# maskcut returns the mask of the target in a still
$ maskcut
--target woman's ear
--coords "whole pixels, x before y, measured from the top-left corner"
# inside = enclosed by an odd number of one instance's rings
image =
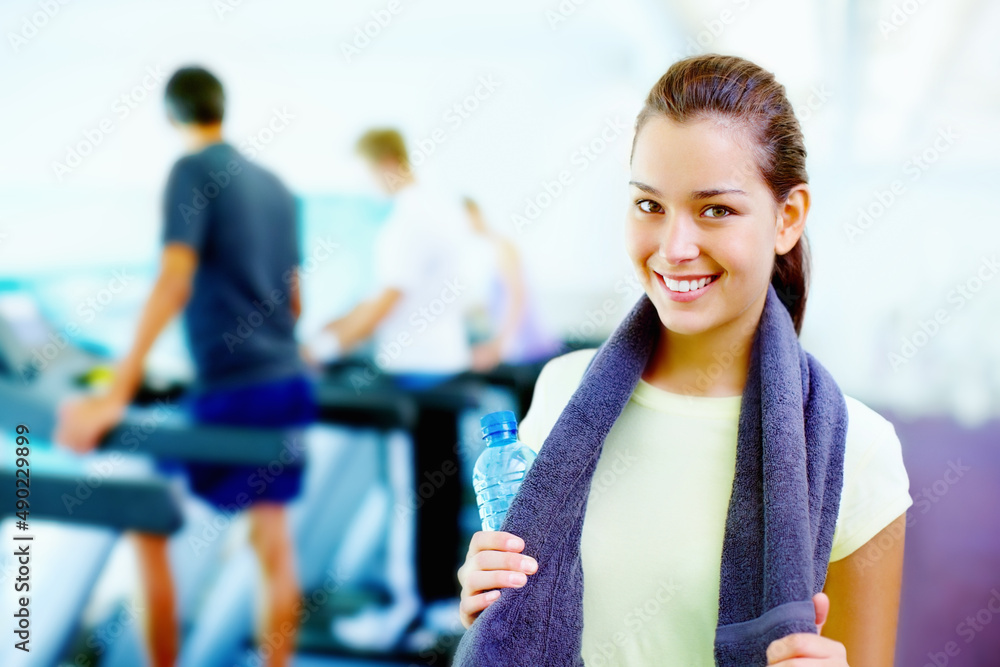
[[[779,208],[778,213],[775,246],[775,254],[783,255],[790,251],[799,240],[803,233],[810,205],[810,192],[807,184],[801,184],[794,187],[790,192],[785,201]]]

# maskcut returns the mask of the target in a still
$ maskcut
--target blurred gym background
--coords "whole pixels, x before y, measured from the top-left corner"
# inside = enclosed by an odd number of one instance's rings
[[[641,293],[625,254],[622,226],[633,121],[649,88],[675,59],[699,52],[743,55],[769,69],[783,82],[804,126],[814,203],[807,229],[815,264],[802,343],[833,372],[843,389],[892,420],[902,441],[913,494],[896,665],[1000,665],[1000,534],[995,513],[1000,504],[1000,217],[988,202],[1000,174],[1000,89],[998,85],[1000,4],[979,0],[778,1],[521,0],[485,5],[447,0],[357,2],[190,0],[170,2],[7,0],[0,8],[0,105],[3,157],[0,163],[0,314],[28,359],[70,346],[99,357],[124,355],[158,264],[163,182],[182,148],[163,114],[163,84],[180,65],[201,64],[217,74],[227,88],[226,135],[245,155],[277,173],[297,195],[304,233],[303,338],[356,303],[369,289],[371,241],[392,208],[354,151],[354,141],[370,127],[395,127],[404,133],[418,177],[477,201],[489,226],[515,243],[544,326],[561,341],[560,350],[599,345]],[[460,633],[445,603],[422,635],[353,643],[331,631],[333,617],[382,603],[392,509],[384,454],[407,435],[404,419],[340,424],[334,415],[310,433],[311,493],[298,504],[304,566],[312,592],[325,591],[301,638],[300,665],[446,664]],[[132,555],[113,527],[37,521],[33,642],[50,657],[21,655],[7,638],[0,650],[3,664],[130,665],[141,659],[141,613]],[[187,499],[175,549],[190,664],[254,664],[250,646],[252,563],[234,535],[246,528]],[[467,404],[456,403],[465,460],[476,455],[478,416],[491,409],[524,410],[532,379],[513,368],[506,378],[482,377]],[[147,368],[150,395],[170,397],[192,377],[190,363],[176,322],[156,346]],[[35,462],[89,488],[151,474],[146,462],[127,457],[102,478],[102,455],[70,463],[43,451]],[[484,331],[485,286],[470,273],[470,336]],[[14,563],[4,560],[0,612],[12,614]],[[13,466],[13,427],[4,423],[4,468]],[[478,519],[466,496],[460,525],[472,532]],[[214,525],[207,560],[192,546]],[[9,518],[0,533],[6,546],[15,531]],[[93,565],[80,565],[92,541]]]

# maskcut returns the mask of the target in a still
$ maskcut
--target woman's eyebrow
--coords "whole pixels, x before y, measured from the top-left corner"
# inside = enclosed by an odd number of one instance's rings
[[[727,194],[735,194],[747,196],[747,192],[737,189],[710,189],[708,190],[701,190],[692,192],[691,198],[695,200],[705,199]]]
[[[655,188],[651,186],[638,181],[630,181],[629,184],[638,188],[655,196],[662,197],[663,195],[660,191]]]
[[[729,194],[748,196],[744,190],[734,189],[713,189],[693,191],[691,194],[691,199],[698,200]],[[629,184],[638,188],[655,196],[664,197],[663,193],[650,185],[637,181],[630,181]]]

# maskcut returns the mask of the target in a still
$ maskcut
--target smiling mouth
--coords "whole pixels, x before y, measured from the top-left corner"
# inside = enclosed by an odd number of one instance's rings
[[[669,278],[654,271],[662,280],[669,291],[676,293],[684,293],[699,289],[715,281],[721,274],[713,274],[695,279],[677,280]]]

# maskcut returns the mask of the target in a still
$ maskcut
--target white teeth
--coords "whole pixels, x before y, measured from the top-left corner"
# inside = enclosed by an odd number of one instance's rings
[[[682,293],[701,288],[713,281],[716,277],[706,277],[696,281],[681,280],[681,281],[672,280],[664,277],[664,281],[671,291]]]

